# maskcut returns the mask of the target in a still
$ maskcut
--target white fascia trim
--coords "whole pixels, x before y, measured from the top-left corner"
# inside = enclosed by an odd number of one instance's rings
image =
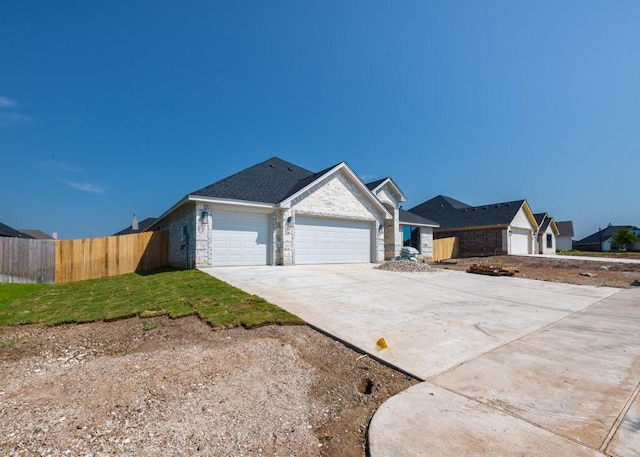
[[[428,224],[414,223],[404,222],[400,221],[399,224],[401,226],[421,227],[428,227],[435,228],[439,228],[440,226],[439,224],[433,225],[435,224]]]
[[[273,209],[277,207],[277,205],[268,203],[247,201],[242,200],[228,199],[219,198],[194,195],[187,195],[187,201],[202,202],[217,204],[229,205],[247,207],[270,209]]]
[[[342,162],[324,174],[320,176],[302,189],[281,202],[278,206],[285,208],[289,208],[292,200],[305,192],[319,181],[337,172],[342,169],[346,171],[351,180],[356,183],[371,202],[382,211],[385,219],[391,219],[392,216],[380,201],[362,181],[350,168],[345,162]]]
[[[374,187],[373,192],[376,192],[387,184],[390,184],[400,197],[398,200],[400,202],[404,202],[408,201],[406,196],[389,176],[386,179],[375,188]]]

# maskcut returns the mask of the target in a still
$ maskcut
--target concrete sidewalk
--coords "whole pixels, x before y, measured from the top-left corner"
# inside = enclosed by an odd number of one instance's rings
[[[529,254],[527,255],[521,255],[524,257],[529,257],[540,258],[540,257],[553,259],[560,260],[581,260],[597,262],[610,263],[617,263],[640,264],[640,258],[629,259],[625,258],[618,258],[599,256],[587,256],[567,255],[553,254],[549,255],[541,254]]]
[[[640,373],[640,291],[562,284],[506,277],[490,277],[447,270],[431,273],[395,273],[377,270],[368,264],[282,267],[239,267],[206,269],[208,273],[277,304],[324,331],[420,379],[428,380],[387,401],[374,416],[369,433],[371,457],[402,456],[494,456],[533,455],[583,456],[602,455],[600,447],[617,457],[640,456],[640,407],[635,399]],[[384,336],[390,348],[380,351],[375,342]]]

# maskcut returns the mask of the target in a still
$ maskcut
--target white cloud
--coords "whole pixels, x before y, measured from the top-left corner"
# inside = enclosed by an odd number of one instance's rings
[[[8,97],[0,96],[0,109],[8,108],[16,105],[16,102]]]
[[[89,182],[81,183],[62,179],[58,178],[59,181],[67,185],[72,188],[85,192],[101,194],[106,191],[106,187],[99,185],[88,183]]]
[[[33,119],[27,116],[23,115],[19,113],[11,112],[0,112],[0,126],[7,126],[19,123],[23,123],[32,121]]]

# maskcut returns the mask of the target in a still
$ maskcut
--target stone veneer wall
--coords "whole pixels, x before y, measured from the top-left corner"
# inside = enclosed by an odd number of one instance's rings
[[[433,259],[433,241],[434,237],[433,232],[433,228],[429,227],[420,227],[420,256],[425,259],[429,260]]]
[[[195,206],[195,219],[194,223],[195,227],[195,263],[196,267],[208,267],[212,266],[212,245],[213,241],[212,220],[212,207],[207,204],[201,203],[197,203]],[[206,211],[208,215],[205,221],[202,217],[202,211]]]
[[[166,219],[164,223],[158,227],[161,230],[168,230],[169,234],[169,265],[180,268],[192,268],[195,266],[196,238],[196,226],[195,205],[191,204],[184,207]],[[187,226],[187,239],[183,239],[183,227]]]
[[[385,255],[384,230],[377,230],[378,226],[383,223],[384,217],[372,202],[362,199],[362,190],[342,173],[336,173],[318,183],[291,201],[291,209],[286,210],[280,220],[284,225],[282,231],[282,265],[290,265],[294,263],[295,255],[295,215],[314,216],[320,216],[332,218],[342,218],[356,220],[376,221],[375,236],[375,247],[374,262],[383,262]],[[289,216],[293,217],[293,223],[289,225],[286,221]]]
[[[494,255],[507,255],[507,249],[503,242],[504,229],[497,228],[495,229],[473,230],[447,231],[440,231],[434,232],[434,238],[437,239],[451,237],[457,237],[459,244],[459,257],[489,256]]]

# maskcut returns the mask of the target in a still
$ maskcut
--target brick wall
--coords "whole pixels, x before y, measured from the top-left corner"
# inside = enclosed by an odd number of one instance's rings
[[[458,237],[459,247],[459,257],[465,257],[500,255],[506,255],[507,251],[506,246],[503,246],[503,235],[504,229],[487,229],[484,230],[439,231],[434,232],[434,238],[437,239],[451,237]]]

